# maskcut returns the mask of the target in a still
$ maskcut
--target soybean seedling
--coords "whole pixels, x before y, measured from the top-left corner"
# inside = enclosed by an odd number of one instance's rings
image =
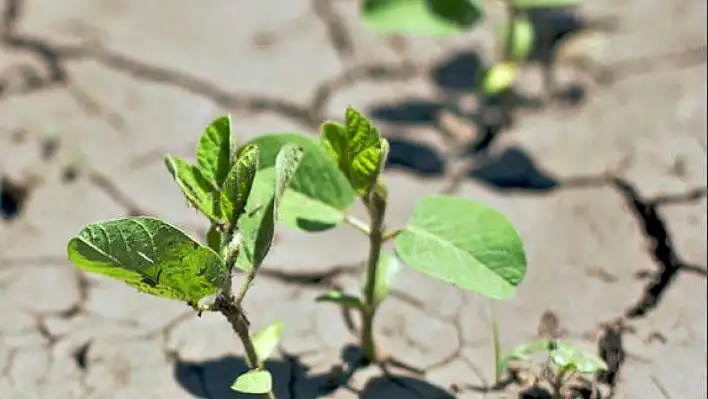
[[[498,365],[497,375],[509,369],[511,363],[521,363],[521,371],[525,371],[527,376],[525,383],[533,388],[543,385],[551,391],[553,397],[569,398],[574,390],[578,388],[579,382],[583,385],[593,384],[588,379],[597,373],[607,370],[607,365],[602,359],[592,353],[562,341],[542,339],[522,345],[515,348],[504,357]],[[542,354],[545,358],[540,364],[533,361],[534,355]],[[586,377],[583,381],[576,377]]]
[[[68,242],[68,258],[82,270],[108,276],[124,282],[148,294],[185,302],[198,312],[215,311],[224,315],[243,344],[249,371],[239,376],[231,387],[235,390],[272,398],[272,377],[263,364],[275,348],[284,327],[276,321],[253,336],[250,332],[250,325],[241,304],[271,247],[280,202],[304,154],[303,149],[293,144],[283,145],[274,156],[270,185],[253,188],[262,152],[257,145],[251,144],[238,148],[232,140],[230,116],[217,118],[208,126],[200,138],[197,150],[197,163],[193,164],[171,155],[165,157],[166,166],[190,205],[207,217],[211,223],[206,245],[202,245],[174,226],[156,218],[144,216],[90,223]],[[237,268],[246,276],[236,295],[232,291],[232,278]]]
[[[344,124],[330,121],[321,124],[320,140],[296,134],[265,135],[252,141],[263,150],[263,154],[275,154],[287,143],[293,143],[305,149],[305,155],[280,206],[280,220],[287,225],[309,232],[323,232],[343,223],[353,226],[368,240],[369,248],[362,274],[362,288],[360,294],[334,290],[323,294],[316,300],[335,304],[359,314],[361,322],[360,341],[365,361],[381,361],[381,352],[375,343],[374,322],[378,307],[390,291],[396,274],[405,264],[429,276],[494,299],[511,298],[526,272],[526,259],[520,238],[510,222],[499,212],[484,204],[453,196],[435,195],[422,198],[405,226],[389,229],[385,222],[389,194],[383,174],[390,146],[372,122],[350,106],[346,111]],[[347,212],[357,199],[363,204],[369,220],[359,220]],[[255,184],[268,184],[269,174],[262,172]],[[393,241],[396,251],[382,251],[384,244]],[[266,159],[261,165],[270,165]]]
[[[539,44],[538,35],[539,30],[530,17],[530,13],[541,10],[545,12],[581,4],[584,0],[499,0],[486,2],[503,5],[505,12],[504,23],[497,37],[498,53],[491,66],[478,76],[470,75],[470,81],[475,81],[484,96],[499,98],[501,109],[501,121],[504,126],[511,124],[513,113],[512,90],[523,67],[528,64],[530,55]],[[440,37],[459,34],[471,30],[482,22],[485,16],[485,2],[479,0],[361,0],[361,15],[365,24],[372,29],[383,34],[402,35],[419,35],[433,37]],[[577,66],[586,67],[594,64],[605,43],[604,37],[597,29],[582,29],[566,35],[557,43],[542,43],[552,47],[553,63],[563,61]],[[547,98],[553,93],[555,85],[552,64],[544,67],[544,84]]]

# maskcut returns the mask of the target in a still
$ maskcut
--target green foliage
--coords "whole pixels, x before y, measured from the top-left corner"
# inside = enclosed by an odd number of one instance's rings
[[[363,308],[363,304],[359,298],[355,296],[345,293],[339,290],[331,290],[326,293],[319,296],[316,299],[317,302],[327,302],[334,303],[347,308],[355,309],[360,310]]]
[[[508,39],[508,35],[513,32],[513,36],[511,39],[509,53],[510,51],[511,60],[517,62],[522,62],[527,59],[534,47],[536,38],[534,25],[526,15],[520,14],[506,24],[505,25],[500,36],[505,43]]]
[[[282,322],[276,321],[255,333],[253,337],[253,343],[259,358],[262,361],[267,360],[272,354],[278,346],[283,334],[284,326]]]
[[[198,210],[213,222],[218,222],[220,219],[220,211],[218,202],[215,195],[217,190],[203,175],[200,169],[196,166],[175,156],[167,155],[164,160],[168,170],[190,204]]]
[[[463,0],[364,0],[362,4],[362,15],[365,23],[371,28],[383,33],[396,34],[416,34],[432,36],[438,36],[455,34],[472,27],[482,20],[484,13],[484,9],[477,1]]]
[[[183,300],[194,306],[200,298],[213,294],[228,280],[228,272],[223,262],[214,251],[197,243],[180,230],[158,219],[145,217],[90,223],[68,242],[68,257],[75,265],[84,270],[118,279],[144,292],[165,298]]]
[[[348,107],[346,113],[346,125],[342,125],[335,122],[327,122],[322,125],[322,144],[327,151],[334,159],[340,170],[347,178],[353,189],[362,197],[367,197],[375,184],[383,166],[383,162],[388,150],[388,144],[384,144],[379,132],[370,121],[353,108]]]
[[[307,231],[323,231],[334,227],[342,221],[347,210],[353,203],[356,197],[346,178],[340,171],[329,155],[316,139],[297,134],[286,133],[266,135],[257,138],[250,143],[261,148],[260,169],[253,190],[259,192],[270,189],[274,183],[275,175],[274,165],[277,152],[287,143],[293,143],[303,148],[305,154],[291,183],[290,189],[286,192],[280,205],[280,218],[285,225]]]
[[[278,208],[286,189],[295,174],[304,155],[303,149],[295,144],[289,143],[282,146],[276,157],[275,164],[273,168],[275,175],[273,188],[269,191],[261,190],[250,198],[256,203],[253,208],[239,219],[239,231],[242,237],[242,251],[237,263],[240,268],[246,270],[250,268],[258,269],[271,247],[274,236],[276,222],[278,218]]]
[[[245,147],[240,153],[238,158],[224,180],[220,195],[221,213],[225,221],[232,225],[236,224],[238,219],[245,210],[246,204],[251,192],[259,164],[259,159],[260,151],[257,146],[252,144]]]
[[[252,370],[240,375],[233,384],[231,388],[238,392],[249,394],[264,394],[270,392],[272,389],[272,374],[266,370],[255,369],[257,370]]]
[[[391,252],[385,252],[380,255],[376,273],[373,301],[374,306],[377,306],[386,298],[392,287],[396,276],[400,272],[403,267],[403,265],[395,254]],[[365,276],[364,274],[362,277],[362,287],[366,285]]]
[[[231,120],[230,116],[223,116],[218,118],[209,124],[200,138],[197,151],[197,165],[204,177],[216,187],[221,187],[231,168]]]
[[[509,0],[511,6],[517,9],[549,8],[560,7],[564,7],[577,5],[581,4],[584,0]]]
[[[526,271],[526,260],[521,240],[511,223],[501,213],[486,205],[455,197],[443,196],[430,196],[421,200],[403,231],[395,241],[397,253],[408,265],[430,276],[456,285],[464,289],[476,292],[494,299],[506,299],[515,295],[516,287],[522,280]]]
[[[492,66],[482,80],[481,88],[482,92],[488,95],[496,95],[509,89],[510,89],[516,80],[519,72],[518,65],[511,62],[501,62]]]
[[[600,358],[592,353],[564,342],[559,342],[551,352],[550,355],[553,362],[557,367],[564,371],[576,371],[582,374],[591,375],[601,371],[607,370],[607,364]]]

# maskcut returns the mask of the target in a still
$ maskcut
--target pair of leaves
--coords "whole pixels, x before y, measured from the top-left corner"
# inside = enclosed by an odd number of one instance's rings
[[[595,354],[574,346],[565,342],[559,342],[553,345],[547,338],[520,345],[509,352],[502,361],[500,365],[501,370],[506,369],[511,362],[515,361],[530,362],[535,354],[546,353],[550,356],[550,360],[563,372],[576,371],[581,374],[587,375],[591,375],[600,371],[607,370],[607,366],[605,362]]]
[[[376,183],[386,161],[389,150],[389,143],[382,138],[379,132],[368,119],[352,107],[348,107],[346,111],[346,121],[344,125],[334,122],[327,122],[322,125],[321,134],[322,144],[325,149],[335,161],[341,171],[345,176],[356,193],[363,198],[368,198],[369,194]]]
[[[395,34],[414,34],[430,36],[441,36],[455,34],[471,28],[481,21],[484,15],[484,9],[478,1],[464,0],[364,0],[362,6],[362,17],[367,26],[382,33]]]
[[[268,370],[255,369],[247,372],[239,376],[233,384],[231,388],[236,391],[249,394],[263,394],[272,391],[272,376]],[[281,339],[284,328],[283,323],[276,321],[257,332],[252,339],[259,361],[263,362],[268,359],[277,347]]]
[[[231,120],[229,116],[223,116],[210,123],[200,138],[197,150],[197,164],[195,165],[171,155],[165,156],[165,162],[169,171],[189,202],[215,224],[234,227],[245,208],[258,167],[260,149],[254,145],[246,146],[237,153],[233,151]]]

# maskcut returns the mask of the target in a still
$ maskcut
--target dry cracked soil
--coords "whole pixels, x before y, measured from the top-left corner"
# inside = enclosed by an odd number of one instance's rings
[[[239,398],[228,386],[245,367],[240,344],[220,315],[197,316],[184,305],[143,295],[117,282],[78,272],[66,259],[65,242],[87,222],[138,214],[162,216],[197,236],[204,233],[205,224],[186,204],[160,161],[166,151],[190,158],[201,128],[219,113],[232,113],[240,141],[265,132],[300,131],[316,134],[320,121],[340,118],[349,103],[373,117],[391,141],[389,224],[401,225],[422,195],[444,192],[490,203],[509,215],[523,236],[529,260],[528,274],[515,300],[493,303],[407,269],[397,280],[393,294],[381,307],[375,332],[393,360],[388,367],[352,368],[358,354],[353,333],[336,308],[315,304],[313,298],[332,286],[355,287],[365,246],[355,231],[342,227],[322,236],[281,229],[266,268],[244,304],[256,328],[278,318],[287,324],[284,340],[269,368],[275,373],[277,398],[477,398],[546,397],[516,386],[494,389],[490,308],[498,317],[502,346],[507,349],[540,335],[550,322],[562,338],[605,356],[611,367],[598,381],[606,397],[706,399],[706,1],[689,0],[591,0],[574,13],[541,14],[550,36],[583,24],[603,29],[609,40],[607,50],[592,71],[557,66],[558,88],[549,97],[542,94],[543,48],[523,74],[518,96],[519,112],[515,125],[499,133],[495,108],[475,93],[472,76],[495,55],[494,35],[502,16],[492,1],[483,27],[452,39],[382,38],[366,30],[358,20],[356,0],[171,1],[141,0],[5,0],[0,3],[0,165],[2,216],[0,220],[0,398]]]

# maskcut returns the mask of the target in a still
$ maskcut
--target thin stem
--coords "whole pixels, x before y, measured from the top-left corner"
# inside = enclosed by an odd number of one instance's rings
[[[344,216],[344,222],[348,224],[366,235],[370,235],[370,228],[365,222],[360,220],[353,216],[347,214],[347,215]]]
[[[517,10],[512,5],[509,0],[504,1],[507,17],[508,29],[506,37],[504,38],[503,53],[502,57],[504,62],[508,62],[513,61],[513,47],[515,35],[515,21],[517,14]],[[501,118],[502,126],[510,126],[512,119],[513,100],[511,87],[502,93],[500,98],[501,108]]]
[[[369,236],[369,253],[366,268],[366,280],[364,290],[364,307],[362,311],[362,349],[364,358],[372,362],[377,360],[377,352],[373,334],[373,324],[376,312],[375,293],[378,263],[383,242],[383,211],[376,211],[370,210],[371,220],[371,226]],[[368,207],[372,207],[370,202]]]
[[[241,309],[236,303],[235,299],[232,294],[223,293],[217,297],[213,309],[222,313],[226,318],[241,341],[243,345],[246,357],[247,364],[251,370],[262,370],[264,367],[263,363],[259,358],[249,331],[249,323],[245,315]],[[275,399],[275,395],[271,391],[262,395],[263,399]]]

